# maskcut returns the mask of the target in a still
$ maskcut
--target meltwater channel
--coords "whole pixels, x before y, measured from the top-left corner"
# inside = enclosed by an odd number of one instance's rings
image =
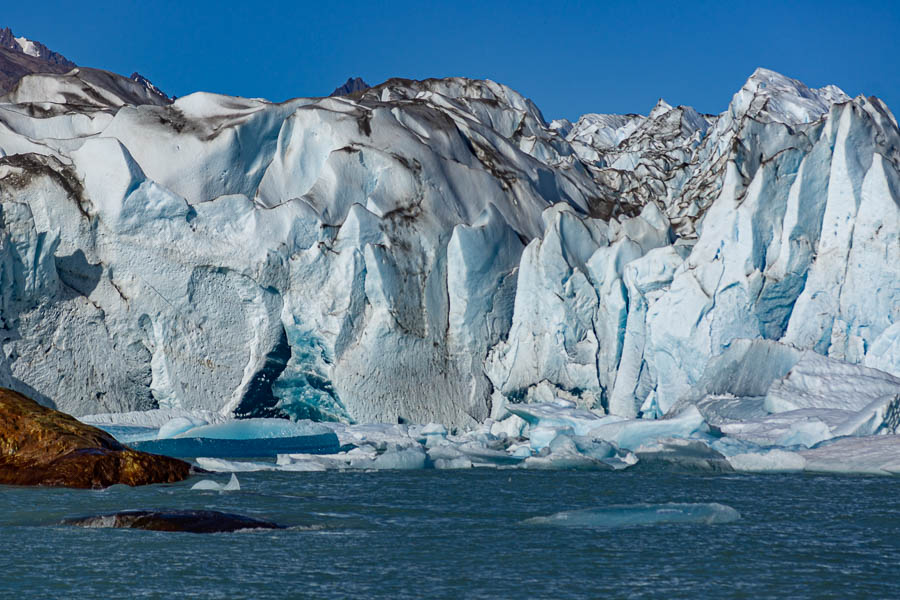
[[[637,468],[626,472],[517,471],[494,470],[283,473],[240,473],[240,492],[192,491],[199,477],[179,484],[132,489],[118,485],[101,491],[4,487],[0,492],[0,598],[391,598],[582,598],[621,597],[696,598],[900,598],[900,479],[859,476],[713,474],[677,473]],[[215,509],[276,521],[289,529],[200,535],[119,529],[85,529],[59,524],[65,518],[127,509]],[[658,519],[648,505],[682,503],[702,517],[673,523]],[[226,484],[228,475],[209,475]],[[703,518],[710,511],[725,518]]]

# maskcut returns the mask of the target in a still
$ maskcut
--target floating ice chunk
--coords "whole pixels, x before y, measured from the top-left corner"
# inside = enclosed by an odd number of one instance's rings
[[[384,447],[388,444],[394,444],[400,446],[418,445],[417,441],[411,437],[408,424],[373,424],[347,425],[336,423],[322,423],[322,425],[331,428],[339,438],[341,445],[350,444],[355,445],[370,444],[380,447]]]
[[[185,431],[176,437],[181,438],[195,438],[241,440],[252,440],[299,437],[319,435],[332,433],[331,429],[321,424],[310,421],[303,421],[293,422],[283,419],[261,418],[257,419],[234,420],[223,423],[197,427]]]
[[[194,484],[191,488],[192,490],[209,491],[221,491],[225,485],[212,480],[202,480]]]
[[[335,452],[340,445],[332,429],[317,423],[306,421],[294,423],[283,419],[257,419],[235,420],[222,423],[190,427],[187,421],[177,418],[163,426],[166,430],[187,429],[171,438],[159,435],[157,440],[140,442],[134,445],[138,450],[178,457],[248,458],[253,457],[275,456],[279,453],[300,452]]]
[[[573,428],[566,426],[538,426],[530,428],[528,435],[533,450],[538,451],[548,446],[559,436],[574,435]]]
[[[371,468],[382,470],[415,470],[425,468],[426,454],[421,448],[401,448],[403,449],[390,450],[376,457],[372,462]]]
[[[616,470],[613,466],[604,461],[593,459],[589,457],[577,454],[561,453],[557,453],[546,456],[534,456],[526,458],[524,462],[525,468],[532,469],[555,470]],[[625,468],[626,465],[620,468]]]
[[[521,457],[512,455],[502,450],[489,448],[476,442],[471,441],[461,444],[458,448],[473,464],[473,466],[512,466],[521,463]]]
[[[774,382],[766,395],[765,407],[769,412],[778,413],[803,408],[830,408],[857,411],[863,410],[874,401],[885,397],[900,394],[900,379],[882,371],[831,359],[809,351],[802,358],[785,377]]]
[[[280,471],[301,472],[323,472],[329,470],[328,467],[317,461],[299,461],[283,465],[279,465],[276,469]]]
[[[327,433],[290,437],[278,437],[254,439],[225,439],[198,437],[180,437],[139,442],[132,444],[133,448],[142,451],[176,457],[246,458],[273,457],[281,453],[330,453],[338,450],[340,445],[335,434],[329,430]],[[189,432],[204,428],[197,428]]]
[[[223,491],[238,491],[241,489],[240,484],[235,474],[232,472],[229,482],[223,489]]]
[[[316,465],[325,469],[351,469],[356,468],[361,469],[370,468],[373,462],[379,453],[375,447],[367,444],[350,450],[331,454],[315,454],[299,453],[279,454],[276,460],[280,470],[307,470],[303,465]],[[395,450],[398,446],[390,446]]]
[[[278,466],[274,463],[253,462],[245,461],[231,461],[217,458],[205,457],[198,457],[193,460],[199,467],[208,471],[229,473],[242,472],[268,471],[277,470]]]
[[[895,434],[900,433],[900,394],[895,395],[889,395],[875,400],[853,416],[847,419],[847,421],[834,429],[833,433],[835,437],[844,436],[863,436],[879,434]]]
[[[441,424],[431,423],[426,425],[419,430],[419,436],[437,436],[446,437],[448,432],[445,426]]]
[[[453,459],[437,459],[433,461],[434,467],[436,469],[467,469],[473,467],[473,463],[467,458],[461,456]]]
[[[122,425],[98,424],[94,426],[105,431],[111,435],[118,441],[127,445],[137,442],[156,439],[157,429],[153,428],[137,426]]]
[[[831,439],[833,436],[831,430],[827,424],[821,420],[816,418],[808,419],[797,421],[791,424],[786,434],[778,440],[777,444],[781,446],[804,446],[809,448],[825,440]]]
[[[326,455],[298,454],[280,454],[277,459],[278,470],[305,470],[308,465],[317,465],[325,469],[362,469],[385,470],[416,470],[425,468],[427,456],[424,449],[419,445],[407,447],[401,447],[391,444],[385,451],[379,452],[372,446],[366,446],[339,453]],[[320,470],[315,467],[308,470]]]
[[[426,447],[430,447],[444,443],[448,433],[446,427],[440,424],[431,423],[420,428],[410,428],[410,435],[419,442],[424,443]]]
[[[548,402],[524,404],[508,404],[506,407],[509,412],[519,417],[532,426],[563,428],[571,428],[576,435],[585,435],[593,428],[600,424],[624,419],[623,417],[609,416],[602,416],[590,411],[576,408],[573,402],[560,400],[552,403]]]
[[[707,424],[696,407],[690,406],[674,417],[657,420],[643,420],[639,419],[623,420],[611,423],[605,422],[591,429],[587,432],[591,437],[612,442],[620,448],[632,450],[664,438],[686,438],[709,431]]]
[[[806,465],[806,459],[799,453],[778,449],[772,449],[759,452],[753,452],[737,454],[726,458],[735,471],[750,472],[798,472],[803,471]]]
[[[874,474],[880,475],[900,473],[900,435],[878,435],[863,437],[848,437],[826,442],[813,449],[801,450],[800,454],[807,460],[805,470],[813,472]]]
[[[170,420],[161,426],[157,434],[157,439],[165,439],[175,437],[197,427],[208,425],[208,421],[194,417],[181,416]]]
[[[240,491],[240,484],[235,474],[232,471],[230,481],[226,484],[222,484],[212,480],[202,480],[198,482],[191,487],[192,490],[225,492],[230,491]]]
[[[716,524],[733,522],[740,518],[740,513],[731,507],[716,503],[680,504],[660,504],[615,505],[606,507],[561,512],[548,516],[535,517],[527,520],[528,524],[583,528],[591,528],[606,529],[648,525],[679,523],[704,524]]]
[[[471,460],[454,444],[446,443],[441,445],[429,448],[427,452],[428,459],[436,469],[447,469],[470,468],[473,466]]]
[[[852,411],[833,409],[801,409],[754,418],[743,421],[736,421],[719,425],[720,431],[730,437],[750,442],[762,446],[789,445],[803,445],[810,446],[834,436],[834,429],[856,414]]]
[[[731,467],[723,454],[699,440],[671,438],[658,440],[647,445],[643,445],[635,450],[635,455],[641,464],[659,464],[676,467],[680,469],[707,471],[730,471]]]
[[[527,425],[526,421],[517,415],[511,414],[506,418],[492,423],[490,430],[491,434],[498,437],[504,436],[508,438],[518,438],[522,436],[524,430]]]
[[[508,453],[512,456],[519,458],[526,458],[532,455],[532,451],[529,445],[523,444],[514,444],[508,447]]]
[[[604,441],[594,440],[585,436],[574,436],[570,434],[563,433],[556,436],[540,454],[525,458],[524,467],[534,469],[613,470],[625,469],[638,461],[632,453],[619,451],[614,445]]]
[[[200,410],[192,411],[180,408],[164,408],[144,411],[136,411],[117,413],[101,413],[81,416],[77,418],[82,422],[100,427],[105,425],[132,426],[158,429],[175,418],[184,417],[208,423],[219,423],[227,420],[221,415],[212,411]]]

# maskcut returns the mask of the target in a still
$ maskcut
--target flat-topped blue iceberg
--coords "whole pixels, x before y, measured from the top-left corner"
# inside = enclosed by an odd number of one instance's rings
[[[281,419],[247,419],[194,427],[168,438],[136,442],[133,447],[148,452],[177,457],[241,458],[274,457],[283,453],[328,454],[338,452],[341,444],[334,432],[326,426],[307,421],[295,423]],[[160,431],[166,430],[165,425]]]

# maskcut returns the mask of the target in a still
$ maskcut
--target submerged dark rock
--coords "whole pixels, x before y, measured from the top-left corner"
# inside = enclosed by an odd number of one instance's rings
[[[237,514],[205,510],[163,511],[141,510],[130,510],[116,513],[66,519],[62,521],[63,524],[89,528],[121,528],[176,532],[203,533],[215,533],[254,529],[284,529],[285,527],[272,522]]]
[[[68,414],[43,406],[15,391],[0,388],[0,484],[57,486],[81,488],[101,488],[116,484],[139,485],[178,482],[191,475],[191,465],[178,459],[137,451],[122,445],[106,432],[80,422]]]

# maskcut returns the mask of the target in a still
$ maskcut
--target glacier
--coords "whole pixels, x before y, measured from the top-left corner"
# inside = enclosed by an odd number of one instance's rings
[[[54,407],[147,444],[172,444],[218,428],[227,441],[284,437],[270,420],[318,421],[341,441],[324,455],[278,452],[278,468],[629,468],[641,461],[683,461],[721,470],[824,470],[829,457],[846,447],[844,470],[890,473],[900,408],[900,130],[889,108],[876,97],[850,97],[833,85],[817,89],[764,68],[754,72],[719,116],[660,101],[647,115],[591,115],[548,123],[533,102],[495,81],[460,79],[392,80],[349,95],[273,102],[198,92],[167,104],[130,79],[79,67],[64,75],[27,75],[0,102],[0,383]],[[874,457],[856,446],[874,438]]]

